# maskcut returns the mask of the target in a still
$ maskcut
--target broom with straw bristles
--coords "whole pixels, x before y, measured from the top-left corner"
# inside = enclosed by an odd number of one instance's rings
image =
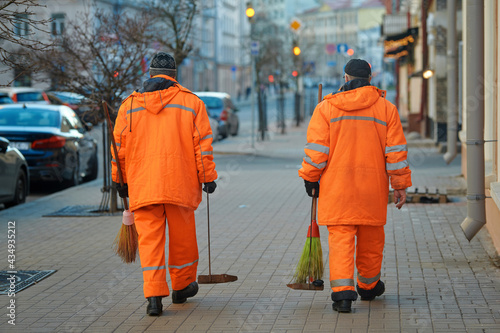
[[[113,246],[116,254],[126,263],[130,263],[135,262],[138,249],[138,236],[134,221],[133,213],[130,212],[128,205],[127,198],[123,198],[123,202],[124,210],[122,220],[121,228],[114,241]],[[117,165],[117,170],[119,178],[120,186],[124,185],[122,172],[121,170],[116,143],[114,137],[107,103],[103,100],[102,104],[107,118],[108,127],[112,143],[115,158]]]

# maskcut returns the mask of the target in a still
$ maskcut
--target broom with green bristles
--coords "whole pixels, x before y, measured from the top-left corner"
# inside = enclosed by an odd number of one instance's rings
[[[310,290],[324,290],[324,283],[321,279],[324,273],[324,269],[321,244],[320,239],[319,228],[316,219],[316,213],[317,199],[313,190],[312,206],[311,211],[311,222],[308,230],[307,239],[300,259],[293,277],[293,283],[287,284],[287,286],[293,289]],[[318,84],[318,103],[322,102],[322,84]]]
[[[321,279],[324,273],[324,269],[321,244],[320,240],[319,229],[316,219],[316,215],[317,197],[314,197],[314,189],[313,194],[311,213],[311,222],[308,231],[306,243],[305,243],[301,257],[295,271],[293,278],[293,283],[287,284],[287,286],[293,289],[310,290],[324,290],[324,284]]]

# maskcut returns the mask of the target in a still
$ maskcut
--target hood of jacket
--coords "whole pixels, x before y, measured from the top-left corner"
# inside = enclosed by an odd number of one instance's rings
[[[134,99],[136,103],[137,103],[149,112],[157,115],[164,107],[167,104],[182,90],[183,90],[176,80],[171,77],[164,75],[157,75],[145,81],[141,90],[133,92],[129,97]]]
[[[373,105],[377,101],[379,97],[383,96],[384,92],[376,87],[370,85],[370,83],[366,80],[355,79],[348,82],[341,87],[338,92],[333,93],[324,97],[324,99],[337,108],[346,111],[353,111],[367,108]]]

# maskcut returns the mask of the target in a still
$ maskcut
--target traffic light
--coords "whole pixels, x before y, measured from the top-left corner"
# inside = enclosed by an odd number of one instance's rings
[[[298,71],[294,70],[292,73],[293,78],[294,77],[297,77],[298,75]]]
[[[252,2],[250,1],[246,3],[247,8],[246,10],[246,14],[249,20],[251,21],[255,14],[255,11],[252,5]]]
[[[272,83],[274,82],[274,76],[273,75],[269,75],[268,78],[269,82]]]
[[[293,40],[292,51],[295,56],[296,56],[300,55],[301,51],[300,47],[298,46],[298,42],[295,40]]]

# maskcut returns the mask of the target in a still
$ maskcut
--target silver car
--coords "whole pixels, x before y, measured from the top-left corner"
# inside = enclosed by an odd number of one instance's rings
[[[0,136],[0,203],[4,203],[5,207],[10,207],[22,203],[24,203],[29,192],[29,174],[27,162],[19,150],[10,146],[10,141]]]

